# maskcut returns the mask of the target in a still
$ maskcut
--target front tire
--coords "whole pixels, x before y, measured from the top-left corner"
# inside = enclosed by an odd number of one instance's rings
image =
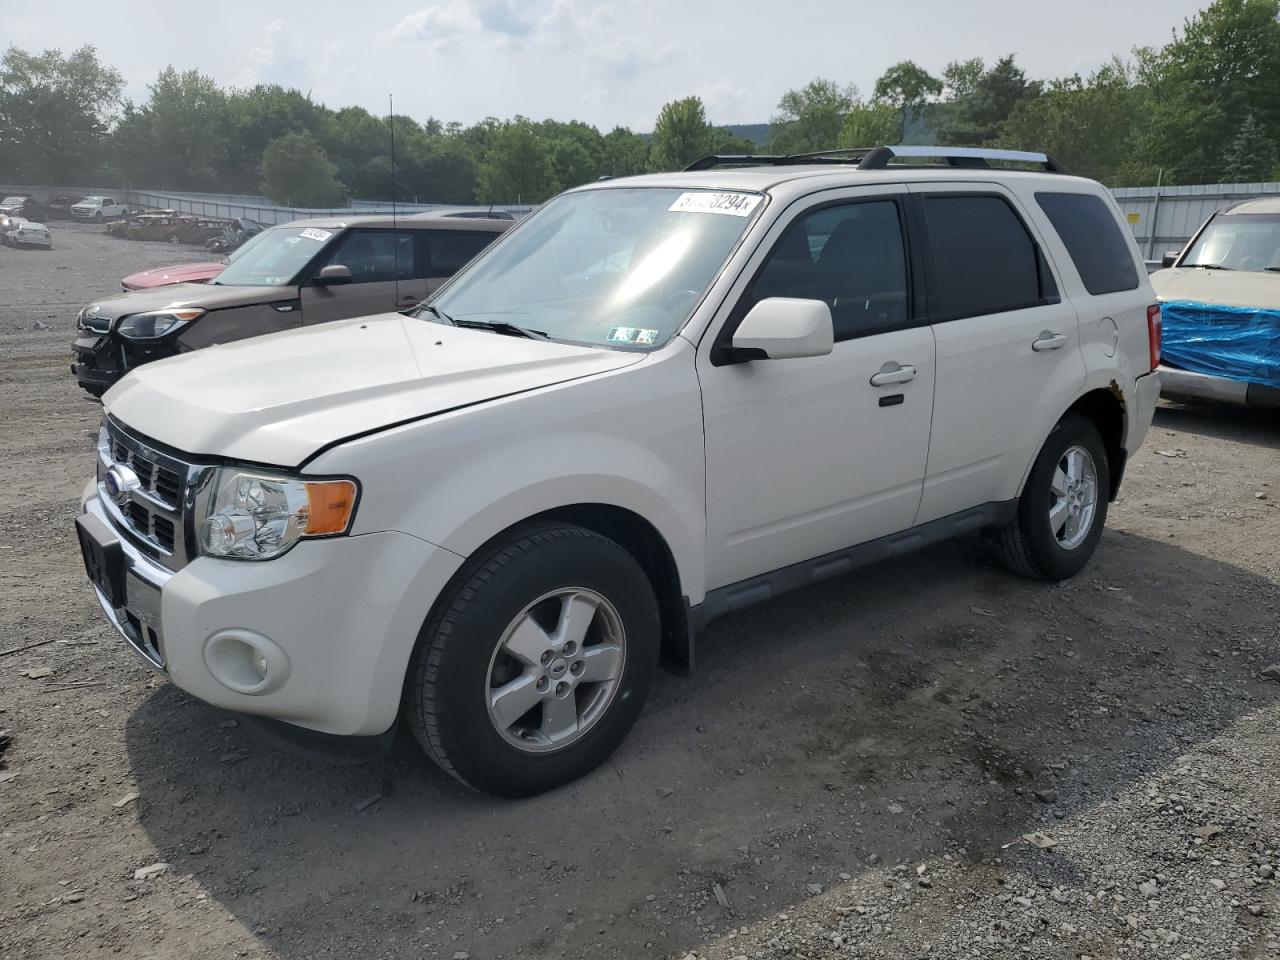
[[[1092,556],[1103,531],[1110,495],[1110,472],[1106,448],[1095,425],[1082,415],[1068,414],[1056,425],[1039,453],[1018,504],[1017,518],[995,534],[1002,560],[1012,571],[1027,577],[1056,581],[1066,580],[1080,572]]]
[[[577,779],[603,762],[631,729],[653,682],[660,649],[660,616],[653,587],[637,560],[619,544],[587,529],[567,523],[529,525],[479,552],[442,595],[420,634],[407,676],[403,706],[412,731],[425,752],[448,773],[477,790],[505,797],[529,797]]]

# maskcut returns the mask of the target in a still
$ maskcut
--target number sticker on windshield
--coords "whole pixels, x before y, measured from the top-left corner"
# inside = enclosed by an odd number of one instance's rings
[[[700,191],[682,193],[668,209],[672,212],[688,212],[718,214],[746,217],[750,215],[761,199],[759,195],[740,193]]]
[[[316,228],[308,228],[301,231],[300,236],[320,242],[327,240],[332,234],[332,232]]]
[[[610,329],[607,338],[610,342],[640,345],[651,345],[656,342],[659,331],[655,329],[624,327],[615,327]]]

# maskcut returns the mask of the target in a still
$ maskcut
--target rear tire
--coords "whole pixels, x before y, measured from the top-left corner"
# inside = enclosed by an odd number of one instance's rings
[[[1055,581],[1065,580],[1080,572],[1092,556],[1103,531],[1110,494],[1110,472],[1105,445],[1095,425],[1082,415],[1068,414],[1054,427],[1037,457],[1019,501],[1016,520],[994,534],[1002,561],[1014,572],[1027,577]]]
[[[425,752],[445,771],[474,789],[504,797],[529,797],[577,779],[604,761],[630,730],[652,685],[660,651],[660,620],[657,600],[649,579],[635,558],[619,544],[587,529],[570,524],[544,523],[521,528],[476,554],[441,597],[422,628],[406,679],[403,707],[413,733]]]

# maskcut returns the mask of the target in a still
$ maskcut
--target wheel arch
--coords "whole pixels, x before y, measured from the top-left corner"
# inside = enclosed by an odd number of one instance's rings
[[[1124,397],[1114,381],[1107,387],[1092,390],[1079,397],[1062,415],[1078,414],[1091,421],[1098,430],[1107,453],[1109,480],[1109,500],[1115,501],[1123,475],[1126,459],[1124,440],[1126,410]]]
[[[520,529],[547,523],[573,524],[595,532],[619,544],[637,561],[650,581],[658,600],[661,617],[663,665],[675,672],[689,673],[693,666],[693,643],[688,612],[689,603],[672,548],[657,527],[642,515],[625,507],[603,502],[579,502],[549,508],[511,523],[491,536],[472,553],[473,557],[487,554],[491,547],[511,537]],[[471,567],[469,562],[456,571],[435,602],[439,603],[458,579],[469,576]],[[434,613],[434,605],[427,618]]]

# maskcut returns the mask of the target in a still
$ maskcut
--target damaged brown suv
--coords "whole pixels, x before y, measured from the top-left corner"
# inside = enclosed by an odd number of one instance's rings
[[[71,369],[83,389],[97,397],[135,366],[186,351],[311,324],[409,308],[425,298],[513,224],[508,220],[441,217],[379,217],[344,219],[329,218],[299,221],[267,229],[239,250],[221,273],[208,283],[172,285],[114,295],[87,306],[79,313]]]

